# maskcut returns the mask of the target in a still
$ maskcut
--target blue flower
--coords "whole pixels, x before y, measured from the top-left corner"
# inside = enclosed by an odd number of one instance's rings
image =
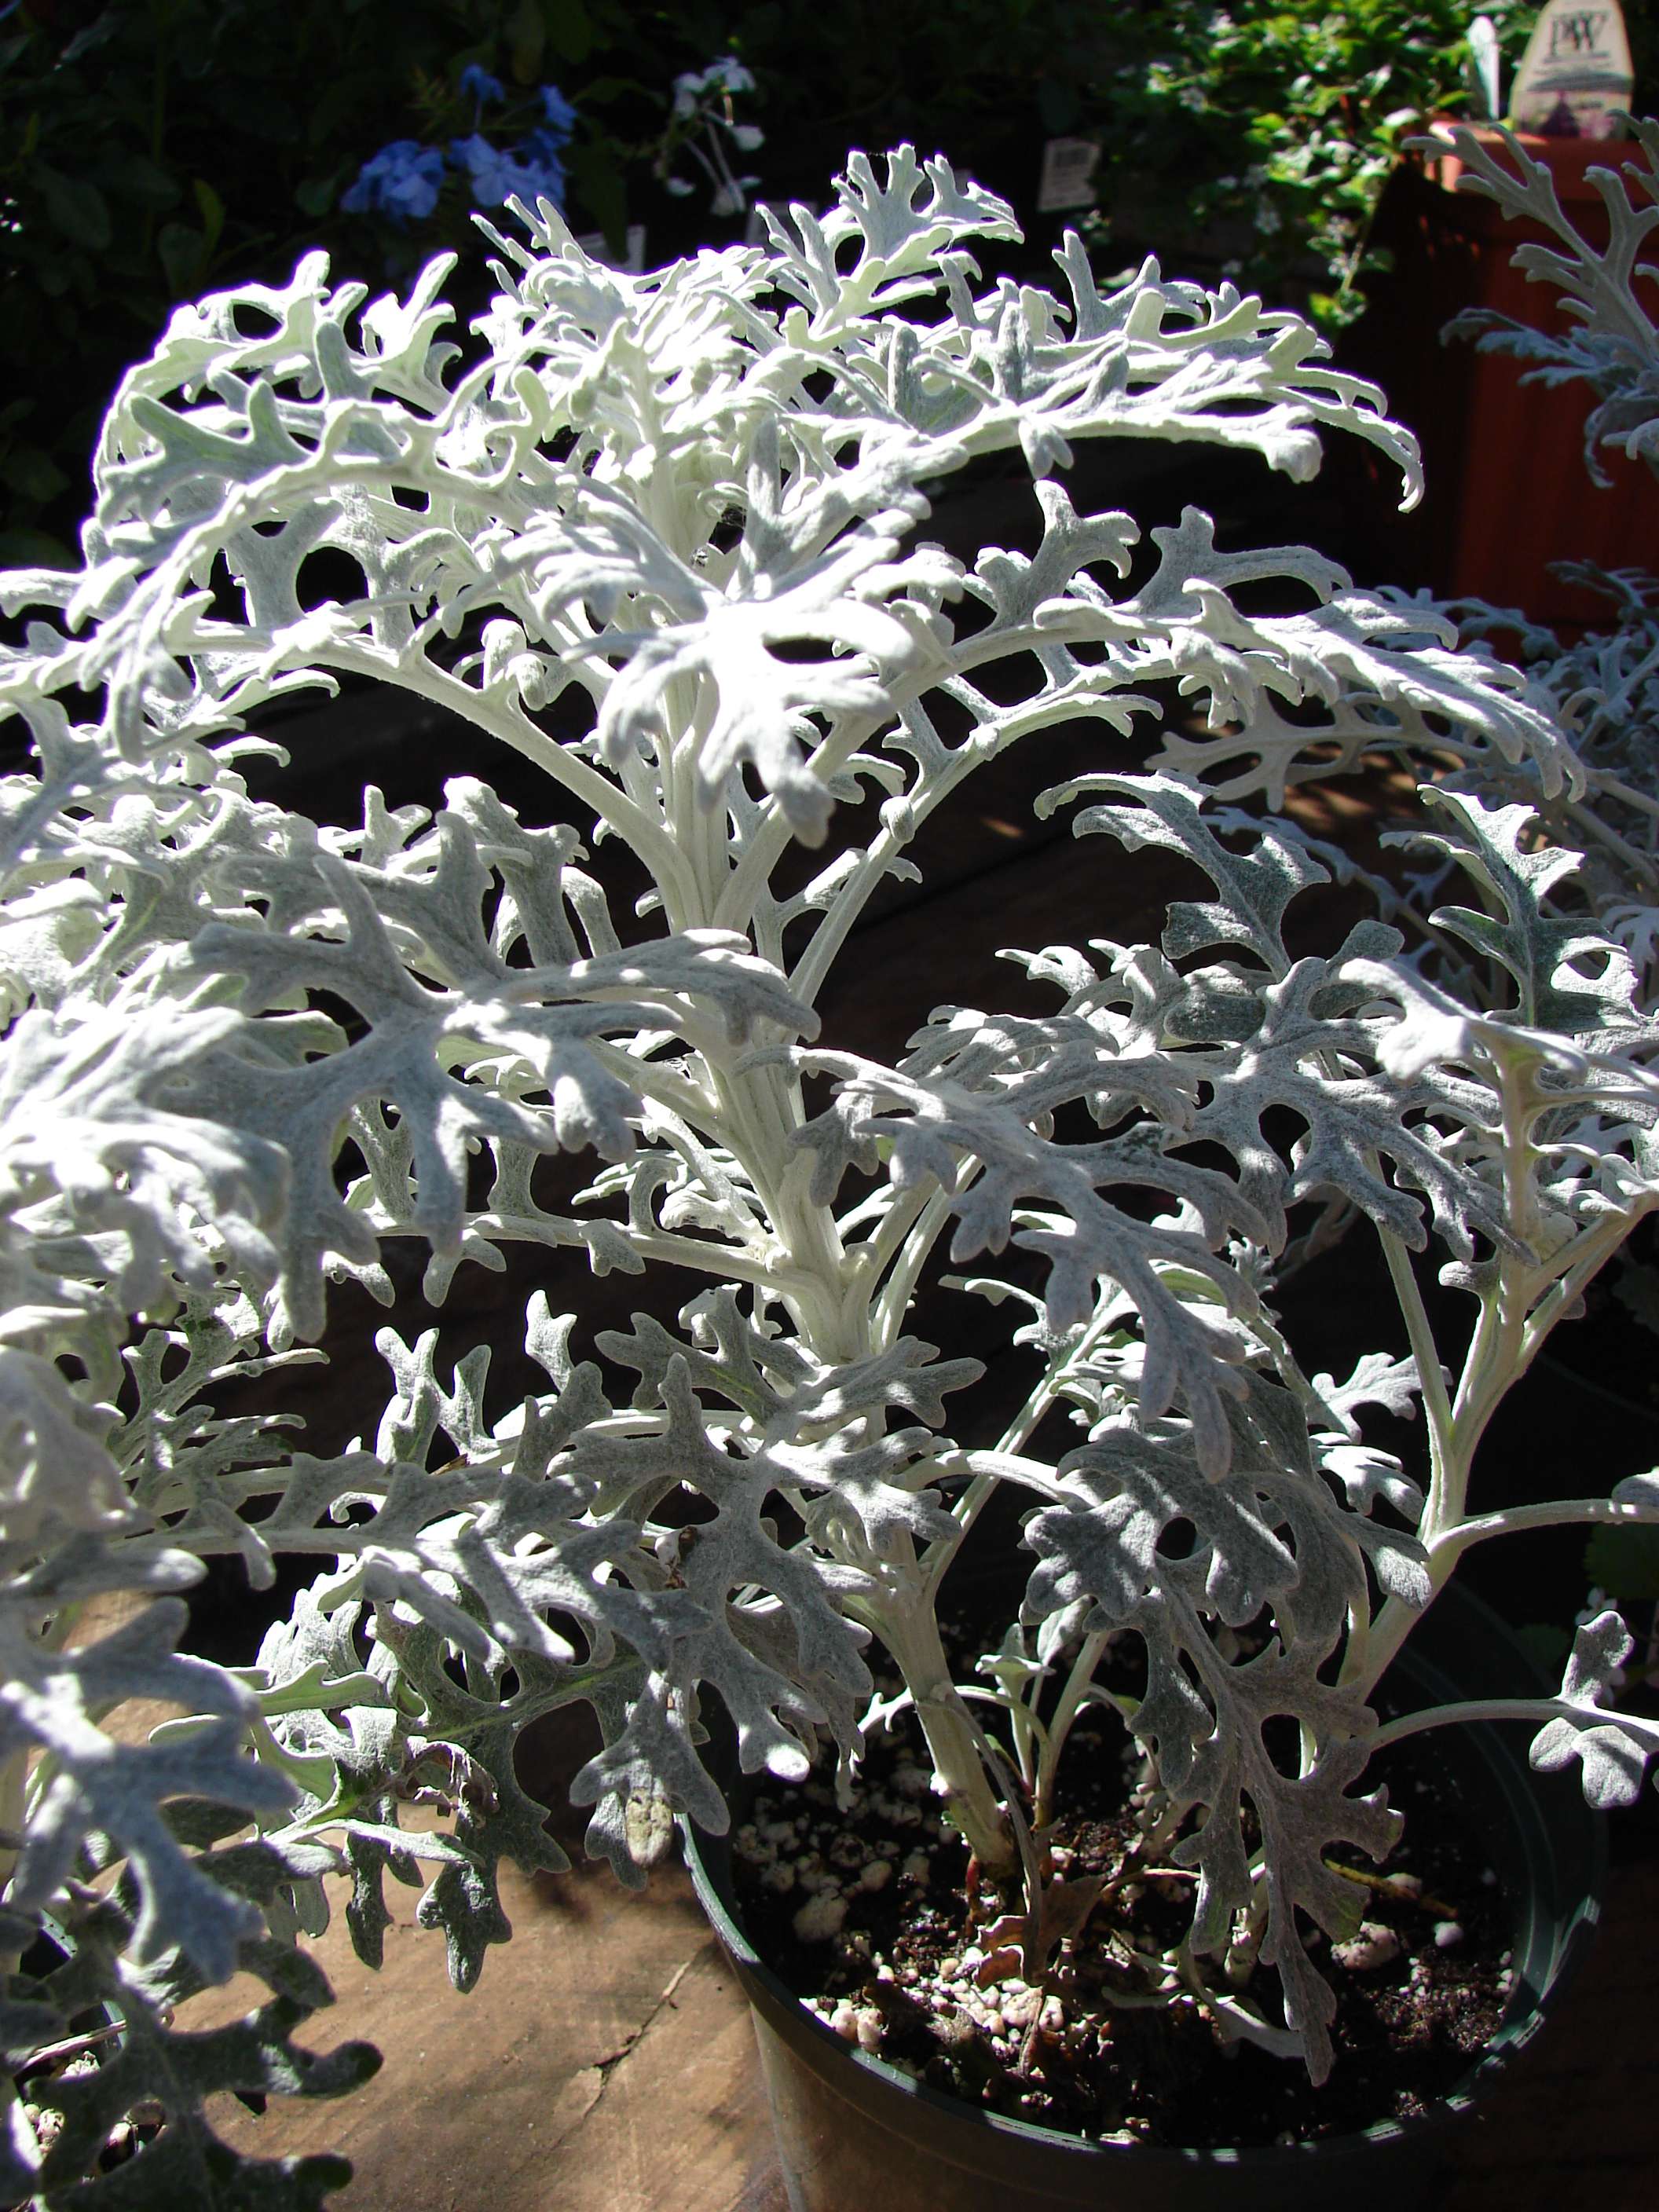
[[[489,141],[480,134],[476,133],[468,137],[454,139],[450,145],[450,159],[457,167],[466,172],[476,185],[482,179],[487,179],[503,157]]]
[[[357,180],[341,196],[341,208],[349,213],[379,211],[400,226],[408,219],[421,221],[430,216],[437,204],[444,176],[444,158],[441,151],[409,139],[391,143],[362,165]]]
[[[562,144],[568,140],[579,119],[578,111],[566,100],[557,87],[544,84],[540,89],[544,109],[546,131],[553,135],[555,144]]]
[[[527,142],[509,152],[498,149],[479,133],[452,143],[451,159],[468,174],[475,204],[498,207],[514,196],[532,206],[544,197],[562,209],[567,179],[556,152]]]
[[[463,97],[471,94],[481,106],[489,103],[501,103],[505,96],[502,83],[485,70],[480,64],[470,64],[462,72],[459,82],[459,91]]]
[[[538,143],[545,136],[538,131],[514,151],[520,159],[514,164],[518,179],[511,189],[532,208],[544,197],[562,211],[565,208],[567,174],[556,147],[550,143]]]
[[[562,155],[568,138],[541,125],[527,134],[515,151],[520,159],[539,165],[556,173],[561,181],[561,190],[565,173]]]

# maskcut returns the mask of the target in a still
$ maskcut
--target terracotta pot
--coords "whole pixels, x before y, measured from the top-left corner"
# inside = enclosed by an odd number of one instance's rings
[[[1479,596],[1548,623],[1605,623],[1607,603],[1551,575],[1550,562],[1588,559],[1605,567],[1659,566],[1659,482],[1644,465],[1602,451],[1612,486],[1595,487],[1583,466],[1583,425],[1597,398],[1587,384],[1523,385],[1524,364],[1456,338],[1443,347],[1439,332],[1462,309],[1480,306],[1553,333],[1571,328],[1551,285],[1529,282],[1510,260],[1523,242],[1559,244],[1541,225],[1507,221],[1490,198],[1454,189],[1463,166],[1449,150],[1444,157],[1398,171],[1378,210],[1372,241],[1392,257],[1393,270],[1367,283],[1371,307],[1340,348],[1341,361],[1384,385],[1391,413],[1417,431],[1423,445],[1428,494],[1413,517],[1395,515],[1385,473],[1370,465],[1377,532],[1394,580],[1450,596]],[[1526,153],[1549,166],[1562,210],[1597,252],[1608,244],[1607,206],[1587,172],[1598,166],[1615,169],[1638,150],[1633,143],[1522,137]],[[1478,130],[1477,137],[1503,155],[1496,132]],[[1643,282],[1648,307],[1659,304],[1659,294]]]

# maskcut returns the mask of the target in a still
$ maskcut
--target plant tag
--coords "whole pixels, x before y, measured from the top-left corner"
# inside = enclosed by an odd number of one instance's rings
[[[602,231],[580,235],[575,242],[590,258],[608,266],[616,266],[625,273],[638,274],[643,272],[646,235],[645,226],[633,223],[626,228],[626,255],[619,264],[614,260]]]
[[[1533,30],[1512,91],[1512,122],[1520,130],[1561,138],[1614,138],[1626,135],[1621,115],[1628,108],[1633,88],[1633,71],[1623,16],[1617,0],[1549,0]]]
[[[1096,196],[1093,179],[1099,156],[1099,146],[1091,139],[1056,138],[1045,141],[1037,204],[1039,213],[1053,213],[1093,205]]]
[[[1469,27],[1470,64],[1467,72],[1473,91],[1479,94],[1484,120],[1496,120],[1502,113],[1500,88],[1501,52],[1497,30],[1490,17],[1481,14],[1474,18]]]

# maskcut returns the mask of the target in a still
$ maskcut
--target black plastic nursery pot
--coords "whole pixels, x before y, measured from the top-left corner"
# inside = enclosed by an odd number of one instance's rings
[[[1414,1741],[1455,1785],[1514,1912],[1515,1990],[1501,2030],[1456,2087],[1420,2117],[1286,2148],[1189,2150],[1092,2142],[985,2112],[931,2088],[842,2039],[806,2008],[757,1956],[744,1929],[726,1840],[688,1827],[685,1852],[698,1895],[750,2002],[792,2212],[1039,2212],[1086,2207],[1107,2212],[1405,2212],[1516,2055],[1530,2042],[1586,1954],[1599,1915],[1607,1865],[1606,1820],[1584,1803],[1576,1774],[1534,1775],[1527,1767],[1528,1729],[1482,1724],[1441,1729]],[[1537,1694],[1545,1686],[1528,1651],[1484,1602],[1453,1584],[1422,1620],[1383,1686],[1377,1702],[1394,1712],[1475,1698]]]

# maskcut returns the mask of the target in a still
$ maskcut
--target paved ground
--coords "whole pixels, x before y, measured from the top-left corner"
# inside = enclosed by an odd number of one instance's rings
[[[508,1871],[501,1886],[515,1940],[492,1953],[474,1995],[459,1998],[447,1982],[442,1939],[413,1927],[414,1890],[388,1898],[398,1916],[378,1977],[353,1959],[340,1916],[315,1948],[339,1993],[336,2007],[312,2021],[303,2039],[319,2048],[358,2036],[379,2042],[386,2063],[366,2089],[337,2104],[277,2100],[257,2119],[226,2097],[214,2123],[242,2148],[270,2155],[336,2148],[353,2160],[356,2178],[335,2201],[342,2212],[769,2212],[783,2203],[747,2012],[679,1867],[659,1869],[644,1899],[628,1898],[605,1868],[526,1881]],[[258,1999],[253,1983],[198,2000],[185,2018],[223,2017]]]

